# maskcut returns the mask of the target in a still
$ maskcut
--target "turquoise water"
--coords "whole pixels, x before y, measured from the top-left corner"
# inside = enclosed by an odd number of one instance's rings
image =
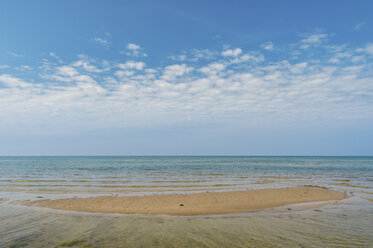
[[[79,241],[70,247],[373,247],[373,175],[373,157],[0,157],[0,247],[64,247],[62,242],[75,240]],[[298,210],[294,207],[243,214],[191,217],[155,215],[129,215],[74,212],[22,206],[19,201],[46,198],[82,197],[100,195],[136,195],[170,193],[183,193],[238,190],[296,186],[300,185],[315,185],[346,192],[350,197],[337,204]]]
[[[373,187],[373,157],[0,157],[0,198],[6,198],[7,193],[12,192],[11,197],[32,197],[36,194],[46,194],[58,197],[64,194],[103,194],[114,193],[122,195],[181,192],[217,191],[289,186],[314,184],[328,187],[346,189],[345,185],[334,185],[342,183],[365,187],[366,191],[371,192],[370,187]]]

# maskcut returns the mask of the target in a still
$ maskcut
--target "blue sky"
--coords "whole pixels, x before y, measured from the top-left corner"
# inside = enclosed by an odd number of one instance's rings
[[[371,12],[373,4],[369,1],[124,1],[0,1],[0,155],[373,155],[373,19]]]

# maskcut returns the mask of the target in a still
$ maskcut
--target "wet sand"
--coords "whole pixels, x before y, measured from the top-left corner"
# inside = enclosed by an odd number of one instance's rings
[[[51,200],[41,200],[26,202],[22,204],[57,209],[78,211],[111,213],[136,214],[157,214],[180,215],[204,215],[217,214],[240,213],[252,211],[256,211],[290,204],[334,200],[340,200],[346,198],[346,194],[319,187],[303,186],[305,187],[262,189],[258,190],[238,191],[189,194],[168,194],[141,196],[128,196],[120,197],[108,196],[84,198],[74,198]]]

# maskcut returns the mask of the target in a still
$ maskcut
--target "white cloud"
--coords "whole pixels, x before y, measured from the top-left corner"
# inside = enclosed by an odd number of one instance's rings
[[[80,73],[75,67],[71,66],[65,66],[59,66],[55,68],[55,72],[52,74],[42,74],[41,77],[45,79],[54,80],[60,82],[65,82],[76,83],[78,82],[92,84],[96,84],[96,81],[90,76],[83,74]]]
[[[128,79],[130,77],[134,76],[136,73],[136,71],[143,71],[146,65],[144,62],[131,61],[130,59],[130,61],[126,61],[126,63],[118,64],[117,63],[116,67],[122,69],[117,71],[113,74],[122,80]]]
[[[339,59],[335,57],[331,58],[328,60],[330,63],[335,63],[336,64],[340,63],[340,59]]]
[[[33,85],[31,84],[26,82],[18,78],[12,76],[8,74],[2,74],[4,75],[0,75],[0,82],[4,84],[5,86],[10,87],[22,87],[20,88],[26,87],[30,87]]]
[[[44,66],[29,72],[41,74],[41,78],[22,79],[23,72],[15,71],[11,74],[0,74],[0,126],[2,131],[6,125],[33,125],[43,131],[45,126],[51,129],[73,127],[77,129],[88,128],[119,128],[131,126],[153,125],[165,125],[212,122],[217,123],[234,122],[259,124],[277,122],[313,122],[322,120],[357,119],[372,118],[373,77],[370,71],[373,65],[371,43],[359,49],[348,46],[315,46],[311,44],[322,44],[322,38],[309,37],[304,41],[277,50],[283,55],[277,60],[265,59],[259,51],[244,53],[235,49],[226,49],[226,56],[219,56],[219,52],[211,51],[213,55],[208,61],[200,59],[199,63],[189,62],[194,51],[186,51],[187,58],[184,62],[167,65],[150,66],[141,61],[130,60],[120,63],[116,61],[100,60],[81,55],[78,60],[63,64],[59,64],[43,61]],[[303,51],[295,63],[289,58],[289,52],[301,44],[310,44],[310,48]],[[338,59],[337,64],[331,64],[330,59]]]
[[[11,68],[9,65],[0,65],[0,69],[6,69]]]
[[[308,64],[307,62],[303,62],[293,65],[289,66],[290,73],[291,72],[295,74],[303,73],[306,68]]]
[[[175,61],[186,62],[196,62],[206,60],[211,60],[216,59],[216,58],[219,54],[219,52],[210,50],[208,49],[193,49],[190,51],[182,51],[182,54],[178,55],[172,55],[168,57],[170,59]]]
[[[173,64],[175,65],[170,65],[165,67],[163,71],[162,79],[169,81],[174,79],[187,73],[193,70],[193,67],[188,66],[185,64]]]
[[[301,40],[301,43],[305,43],[316,44],[322,43],[320,42],[328,36],[325,34],[314,34],[312,35],[311,35]]]
[[[148,69],[145,69],[145,72],[151,74],[157,73],[158,71],[154,69],[150,69],[152,68]]]
[[[63,62],[60,57],[55,54],[56,53],[50,52],[49,55],[50,56],[55,59],[60,63],[64,63]]]
[[[88,72],[94,73],[98,73],[102,71],[102,70],[97,68],[96,66],[92,65],[87,61],[83,60],[79,60],[77,61],[73,63],[72,62],[72,66],[77,67],[81,67]]]
[[[118,67],[121,69],[130,69],[143,70],[146,65],[144,62],[138,62],[130,60],[123,64],[117,64],[117,68]]]
[[[343,51],[344,50],[337,50],[337,51],[333,56],[333,57],[329,59],[329,62],[337,64],[341,62],[343,60],[347,58],[351,58],[352,57],[352,53]]]
[[[176,55],[169,56],[170,59],[176,61],[183,61],[187,60],[187,55],[183,54],[179,55],[175,56]]]
[[[264,61],[264,56],[262,54],[258,53],[246,53],[248,54],[243,54],[243,55],[236,58],[230,61],[230,63],[240,63],[251,62],[258,63]]]
[[[60,66],[62,67],[57,67],[57,74],[64,76],[68,76],[70,77],[75,76],[79,74],[77,70],[74,68],[70,66]]]
[[[28,65],[23,65],[15,67],[16,70],[21,71],[29,71],[34,69],[30,66]]]
[[[269,51],[274,50],[274,45],[273,43],[269,41],[270,42],[267,42],[261,45],[261,49],[262,48],[265,50]]]
[[[215,74],[216,74],[226,69],[226,65],[221,63],[215,62],[213,63],[212,63],[199,69],[199,71],[203,73],[208,75]]]
[[[236,57],[240,54],[242,53],[242,49],[241,48],[238,48],[234,49],[228,49],[222,52],[221,55],[224,56]]]
[[[128,77],[129,77],[135,74],[135,72],[134,71],[124,70],[120,70],[118,71],[117,71],[113,74],[116,76],[121,78]]]
[[[207,49],[193,49],[190,61],[196,62],[202,59],[203,60],[210,60],[215,58],[218,53],[214,51]]]
[[[373,55],[373,43],[368,43],[365,47],[365,52],[370,55]]]
[[[108,40],[104,38],[97,37],[93,39],[94,41],[104,47],[108,48],[109,46],[109,42]]]
[[[142,51],[143,49],[138,45],[134,43],[128,43],[126,47],[128,51],[122,52],[129,56],[138,57],[147,57],[147,54]]]
[[[363,62],[365,59],[366,58],[362,55],[358,56],[353,56],[351,59],[352,62],[355,63]]]
[[[323,34],[317,33],[319,34],[313,34],[306,37],[299,42],[301,43],[300,48],[305,49],[307,49],[313,46],[317,46],[321,44],[327,40],[328,35],[327,34]]]
[[[130,43],[127,45],[127,49],[135,51],[140,49],[141,47],[139,45],[132,43]]]

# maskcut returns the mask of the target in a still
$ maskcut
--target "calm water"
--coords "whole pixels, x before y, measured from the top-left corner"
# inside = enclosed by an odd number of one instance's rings
[[[76,240],[76,247],[218,247],[373,247],[373,166],[373,157],[0,157],[0,247],[14,246],[33,247],[55,247],[63,244],[58,242]],[[339,204],[304,210],[268,210],[257,213],[229,215],[189,217],[104,214],[94,214],[53,210],[20,206],[18,201],[46,198],[82,197],[100,195],[137,195],[167,193],[182,193],[214,191],[240,190],[272,187],[285,187],[299,185],[316,185],[347,192],[351,197]]]

